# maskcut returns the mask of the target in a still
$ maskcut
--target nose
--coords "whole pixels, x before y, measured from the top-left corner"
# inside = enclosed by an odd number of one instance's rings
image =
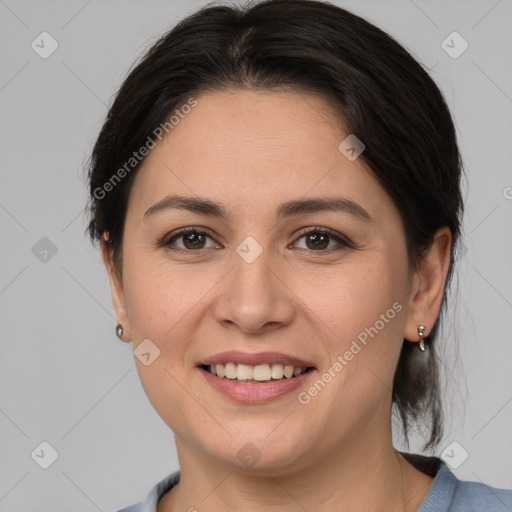
[[[259,334],[271,332],[288,325],[293,321],[295,310],[293,299],[294,295],[286,283],[286,277],[281,267],[268,256],[268,251],[264,251],[257,259],[249,263],[235,253],[233,255],[233,267],[221,284],[218,291],[219,295],[215,301],[214,314],[217,321],[229,329],[237,329],[247,334]]]

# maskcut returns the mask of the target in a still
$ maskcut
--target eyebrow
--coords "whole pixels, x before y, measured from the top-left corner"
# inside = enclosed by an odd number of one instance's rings
[[[277,219],[279,220],[288,217],[311,213],[327,211],[331,211],[348,214],[367,223],[374,223],[374,219],[370,215],[362,206],[355,202],[346,198],[338,197],[328,197],[326,198],[315,198],[295,200],[288,201],[280,204],[277,209]],[[229,218],[229,214],[224,206],[209,199],[198,197],[191,197],[176,195],[168,195],[149,208],[144,214],[143,219],[146,220],[160,212],[174,209],[185,210],[198,214],[211,216],[226,220]]]

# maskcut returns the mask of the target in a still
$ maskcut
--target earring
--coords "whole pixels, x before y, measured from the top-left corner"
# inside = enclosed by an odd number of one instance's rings
[[[425,346],[423,338],[424,336],[424,332],[426,328],[424,325],[419,325],[418,327],[418,331],[420,338],[419,343],[419,347],[421,351],[425,351]]]
[[[121,324],[119,323],[118,323],[115,330],[117,337],[122,340],[122,335],[123,337],[124,330]]]

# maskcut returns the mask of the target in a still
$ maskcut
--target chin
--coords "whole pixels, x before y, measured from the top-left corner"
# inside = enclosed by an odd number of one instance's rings
[[[268,476],[268,472],[273,473],[289,469],[291,465],[296,466],[297,462],[306,455],[308,448],[304,443],[305,433],[297,431],[295,436],[286,431],[282,431],[277,434],[267,434],[273,430],[265,428],[254,431],[254,437],[246,429],[243,436],[223,439],[212,444],[212,438],[205,440],[209,445],[203,444],[205,453],[209,453],[212,457],[237,470],[255,475],[259,474]]]

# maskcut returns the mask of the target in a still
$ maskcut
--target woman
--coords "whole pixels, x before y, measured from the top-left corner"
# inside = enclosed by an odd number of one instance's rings
[[[110,281],[119,339],[133,344],[140,379],[150,401],[175,435],[180,468],[152,488],[145,501],[122,511],[310,510],[491,511],[512,509],[512,492],[458,480],[440,458],[401,453],[392,444],[391,414],[395,407],[406,435],[414,423],[428,430],[424,448],[436,448],[443,433],[436,344],[458,246],[463,210],[460,188],[462,166],[451,116],[438,88],[419,64],[394,39],[361,18],[328,3],[304,0],[269,0],[245,8],[209,6],[181,22],[153,46],[123,83],[95,145],[90,167],[90,234],[100,245]]]

